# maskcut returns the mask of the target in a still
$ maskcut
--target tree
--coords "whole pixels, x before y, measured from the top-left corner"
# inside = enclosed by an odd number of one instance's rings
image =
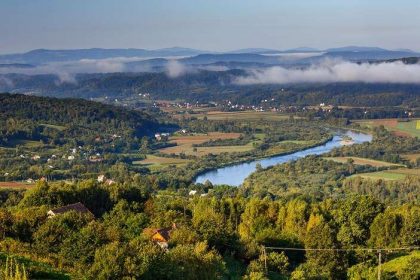
[[[64,240],[69,237],[76,231],[77,231],[89,222],[92,218],[91,216],[79,213],[74,211],[71,211],[66,213],[58,215],[54,217],[49,219],[42,225],[39,228],[34,234],[35,245],[37,249],[41,252],[45,254],[52,253],[58,253]]]
[[[168,253],[168,255],[170,266],[166,272],[169,279],[197,279],[197,278],[205,280],[220,279],[226,271],[225,264],[221,256],[217,252],[216,250],[209,250],[207,245],[205,242],[201,242],[194,245],[180,245],[172,249]]]
[[[89,271],[89,279],[107,280],[120,279],[168,279],[165,275],[164,270],[167,265],[166,257],[164,252],[161,248],[154,244],[137,239],[135,239],[128,243],[113,242],[103,246],[97,250],[96,250],[94,262]]]
[[[313,213],[310,217],[307,227],[307,231],[305,239],[305,248],[322,249],[333,249],[338,248],[338,243],[335,238],[335,233],[334,231],[323,216],[319,214]],[[306,256],[308,260],[308,267],[317,267],[320,274],[325,274],[330,279],[338,279],[345,276],[342,274],[345,272],[346,264],[342,256],[336,251],[333,250],[329,251],[307,251]]]

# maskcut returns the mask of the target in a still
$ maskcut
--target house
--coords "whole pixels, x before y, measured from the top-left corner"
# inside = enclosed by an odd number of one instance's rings
[[[191,190],[189,193],[190,196],[192,196],[196,194],[198,192],[195,190]]]
[[[91,156],[89,158],[90,163],[91,162],[101,162],[102,160],[103,159],[99,156],[95,155]]]
[[[106,180],[106,176],[104,175],[99,175],[97,179],[97,183],[98,181],[100,183],[105,181]]]
[[[147,228],[143,231],[146,235],[150,236],[150,239],[154,242],[156,242],[161,248],[166,249],[168,248],[168,243],[171,237],[171,232],[178,227],[176,225],[174,222],[173,225],[170,227],[155,229]]]
[[[67,159],[70,160],[74,160],[75,158],[75,156],[71,155],[70,156],[69,155]]]
[[[32,158],[32,160],[39,160],[41,157],[38,155],[34,155]]]
[[[71,204],[61,207],[53,209],[47,212],[47,214],[49,218],[53,217],[57,215],[63,214],[70,211],[74,211],[79,213],[93,215],[88,208],[85,207],[82,203],[78,202],[77,203]]]

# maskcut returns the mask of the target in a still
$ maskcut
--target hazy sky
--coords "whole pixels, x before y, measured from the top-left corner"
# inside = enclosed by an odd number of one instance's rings
[[[0,53],[19,52],[37,48],[88,48],[93,47],[116,48],[159,48],[177,46],[219,51],[251,47],[263,47],[281,49],[305,46],[321,48],[351,45],[379,46],[389,48],[408,48],[420,50],[420,0],[164,0],[0,0]]]

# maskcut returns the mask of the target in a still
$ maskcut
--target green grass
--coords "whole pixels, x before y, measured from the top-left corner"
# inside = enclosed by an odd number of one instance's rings
[[[42,126],[54,129],[61,131],[65,130],[67,128],[64,126],[55,125],[49,124],[39,124]]]
[[[394,132],[399,135],[405,136],[420,137],[420,127],[419,123],[420,120],[414,119],[407,121],[402,121],[398,119],[372,119],[368,120],[359,120],[353,121],[363,126],[371,127],[369,128],[376,127],[382,125],[387,129]]]
[[[9,142],[14,146],[21,146],[25,148],[36,148],[44,146],[44,144],[38,141],[26,140],[14,140]]]
[[[375,172],[367,173],[357,174],[350,176],[350,178],[359,176],[359,177],[377,180],[381,179],[384,180],[402,180],[406,178],[408,176],[420,176],[420,169],[413,169],[401,168],[399,169],[387,170]]]
[[[391,260],[387,261],[385,259],[393,256],[389,256],[385,250],[383,257],[386,261],[381,264],[381,269],[382,279],[416,279],[420,274],[420,251],[416,250],[406,255],[394,256]],[[354,266],[349,269],[349,280],[358,279],[377,279],[378,271],[377,265],[369,263],[361,263]]]
[[[168,166],[173,165],[178,166],[182,166],[190,162],[190,160],[177,158],[173,158],[161,157],[153,155],[147,155],[147,158],[143,160],[133,162],[134,165],[141,165],[146,166],[152,171],[156,171]]]
[[[417,120],[411,120],[413,121],[405,122],[399,122],[397,125],[396,129],[409,134],[414,137],[420,137],[420,129],[417,128]]]
[[[66,273],[59,271],[55,269],[50,265],[46,263],[34,261],[28,258],[14,255],[7,254],[3,252],[0,252],[0,260],[2,267],[6,261],[7,257],[14,257],[20,263],[24,264],[30,276],[30,279],[34,279],[63,280],[68,280],[72,279],[70,275]]]

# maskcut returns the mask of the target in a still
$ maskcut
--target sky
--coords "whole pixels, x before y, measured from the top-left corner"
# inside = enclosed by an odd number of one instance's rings
[[[257,47],[283,49],[302,47],[329,48],[349,45],[378,46],[392,49],[399,48],[408,48],[420,51],[420,0],[414,0],[0,0],[0,53],[17,53],[39,48],[58,49],[90,48],[94,47],[111,48],[141,48],[152,49],[178,46],[213,51],[223,51],[244,48]]]

